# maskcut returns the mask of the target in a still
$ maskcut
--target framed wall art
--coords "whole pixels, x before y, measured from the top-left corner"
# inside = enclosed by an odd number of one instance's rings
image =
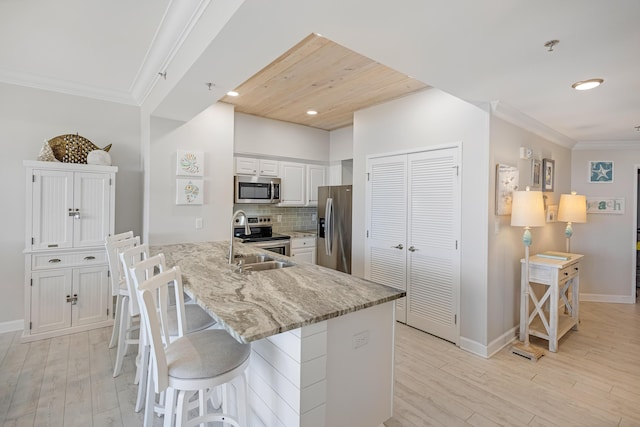
[[[625,198],[621,197],[586,197],[587,205],[587,213],[592,214],[625,214]]]
[[[614,161],[588,161],[588,183],[612,183],[614,176]]]
[[[203,180],[199,179],[176,179],[176,205],[203,205]]]
[[[518,169],[512,166],[501,164],[497,164],[496,169],[496,215],[511,215],[513,192],[518,189],[519,175]]]
[[[542,162],[538,159],[531,159],[531,189],[540,189],[541,185],[542,169]]]
[[[554,191],[555,169],[555,161],[550,159],[543,159],[542,164],[542,191],[549,192]]]
[[[177,150],[176,175],[181,176],[204,176],[204,153],[200,151],[186,150]]]

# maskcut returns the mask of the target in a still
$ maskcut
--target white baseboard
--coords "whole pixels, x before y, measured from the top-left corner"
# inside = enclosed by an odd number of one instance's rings
[[[464,337],[460,337],[460,348],[464,350],[484,358],[488,358],[487,346],[482,345],[482,344]]]
[[[616,295],[594,294],[590,294],[580,293],[580,301],[593,302],[615,303],[634,304],[636,299],[634,296],[624,295]]]
[[[519,326],[515,326],[494,340],[487,346],[481,344],[475,341],[462,337],[460,339],[460,348],[464,350],[472,353],[487,359],[493,356],[503,348],[513,343],[516,339],[516,335],[519,331]]]
[[[17,320],[5,322],[0,322],[0,333],[19,331],[23,330],[24,328],[24,319],[19,319],[21,320]]]

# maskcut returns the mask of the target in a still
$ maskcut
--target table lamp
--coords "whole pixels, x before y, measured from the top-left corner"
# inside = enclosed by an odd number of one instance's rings
[[[558,212],[558,220],[564,222],[568,222],[565,230],[566,242],[566,252],[570,254],[570,240],[573,234],[572,223],[586,223],[586,196],[582,195],[578,195],[572,191],[571,194],[562,194],[560,200]]]
[[[529,247],[532,242],[532,236],[530,231],[530,227],[539,227],[544,226],[546,222],[542,192],[538,191],[530,191],[528,186],[525,191],[514,191],[513,194],[511,220],[511,226],[519,226],[524,227],[524,231],[522,239],[525,246],[525,269],[524,280],[521,280],[521,290],[522,294],[520,318],[520,341],[512,346],[512,353],[536,361],[543,355],[542,350],[530,345],[529,336]]]

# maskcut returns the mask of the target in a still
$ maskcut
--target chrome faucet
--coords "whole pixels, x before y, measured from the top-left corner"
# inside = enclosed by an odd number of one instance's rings
[[[243,210],[238,210],[233,214],[231,222],[231,232],[229,254],[229,259],[228,263],[233,265],[234,261],[234,237],[235,239],[234,232],[234,228],[235,222],[237,217],[242,216],[244,217],[245,236],[251,234],[248,218],[246,214]]]

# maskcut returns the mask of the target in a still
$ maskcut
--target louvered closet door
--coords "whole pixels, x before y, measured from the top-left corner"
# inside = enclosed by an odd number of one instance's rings
[[[74,247],[82,247],[103,246],[105,237],[109,234],[110,216],[110,179],[109,174],[97,173],[75,173],[74,198],[74,209],[77,209],[79,213],[79,218],[74,219]]]
[[[407,155],[402,155],[368,160],[367,213],[368,235],[366,247],[365,275],[367,279],[402,290],[406,290],[406,250],[407,190],[406,186],[407,178]],[[396,319],[406,324],[406,299],[402,298],[396,302]]]
[[[408,179],[409,185],[408,204],[407,251],[408,257],[407,324],[447,340],[457,343],[459,335],[459,329],[456,323],[459,304],[459,290],[460,264],[458,247],[460,222],[459,148],[451,148],[408,155]]]

